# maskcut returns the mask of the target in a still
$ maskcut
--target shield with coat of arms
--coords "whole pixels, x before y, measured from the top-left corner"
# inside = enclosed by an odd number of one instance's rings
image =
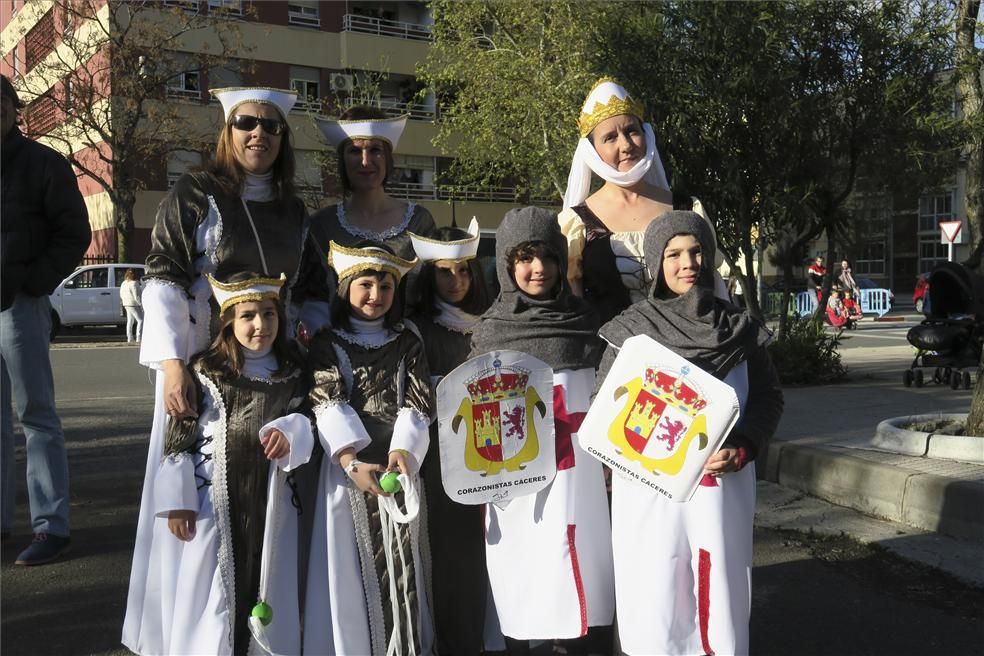
[[[438,386],[438,421],[443,477],[446,491],[452,499],[465,503],[499,502],[541,489],[555,474],[552,406],[542,400],[552,398],[552,370],[539,360],[518,352],[502,351],[478,357],[463,364],[443,378]]]
[[[734,389],[648,337],[641,334],[626,340],[600,388],[578,432],[581,447],[624,477],[639,482],[675,502],[690,499],[702,475],[704,463],[722,444],[739,417],[739,403]]]

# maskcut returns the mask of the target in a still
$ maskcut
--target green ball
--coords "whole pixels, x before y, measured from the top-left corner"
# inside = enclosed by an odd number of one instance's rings
[[[385,493],[393,494],[400,491],[402,488],[399,479],[399,474],[395,471],[391,471],[384,474],[379,481],[380,486]]]
[[[271,606],[264,602],[258,602],[253,608],[250,615],[259,619],[262,625],[267,626],[272,622],[273,616],[273,612]]]

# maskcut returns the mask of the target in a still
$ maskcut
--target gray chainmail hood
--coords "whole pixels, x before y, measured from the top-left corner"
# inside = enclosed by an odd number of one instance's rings
[[[633,305],[601,329],[601,337],[618,348],[631,336],[645,334],[722,380],[732,368],[771,337],[764,326],[739,308],[714,296],[714,275],[715,243],[710,226],[700,215],[689,211],[672,211],[651,222],[646,230],[644,240],[645,260],[654,280],[648,298]],[[662,272],[663,253],[668,243],[675,235],[695,235],[700,244],[702,260],[695,285],[681,296],[668,291]]]
[[[555,370],[594,367],[598,364],[603,346],[597,336],[598,321],[594,312],[584,300],[573,295],[566,277],[568,251],[566,237],[561,233],[556,213],[541,208],[528,207],[508,211],[496,232],[496,269],[501,292],[472,334],[472,357],[495,350],[514,350],[527,353],[545,362]],[[542,300],[530,297],[519,289],[508,269],[508,253],[517,246],[530,241],[544,242],[557,254],[559,267],[558,286],[551,298]]]

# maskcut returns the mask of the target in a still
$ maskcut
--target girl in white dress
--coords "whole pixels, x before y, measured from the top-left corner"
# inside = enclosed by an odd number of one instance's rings
[[[285,334],[280,289],[285,279],[249,277],[247,273],[222,284],[208,277],[220,309],[222,328],[208,349],[191,359],[198,391],[199,416],[172,419],[167,428],[163,458],[155,482],[155,513],[184,547],[155,551],[151,571],[157,572],[162,615],[160,631],[165,654],[234,654],[299,653],[300,633],[297,579],[297,503],[289,473],[309,459],[313,443],[310,419],[294,411],[304,400],[303,378]]]

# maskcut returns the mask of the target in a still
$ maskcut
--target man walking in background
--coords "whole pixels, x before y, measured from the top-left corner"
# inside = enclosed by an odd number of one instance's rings
[[[2,76],[0,126],[2,167],[0,171],[2,225],[0,340],[2,403],[2,530],[5,539],[14,527],[15,466],[12,397],[16,404],[26,440],[27,482],[34,540],[16,559],[17,565],[38,565],[52,561],[69,549],[69,479],[64,437],[55,406],[54,385],[48,350],[51,325],[50,292],[77,266],[91,239],[87,211],[72,168],[58,152],[24,137],[17,126],[19,110],[22,106],[8,77]]]

